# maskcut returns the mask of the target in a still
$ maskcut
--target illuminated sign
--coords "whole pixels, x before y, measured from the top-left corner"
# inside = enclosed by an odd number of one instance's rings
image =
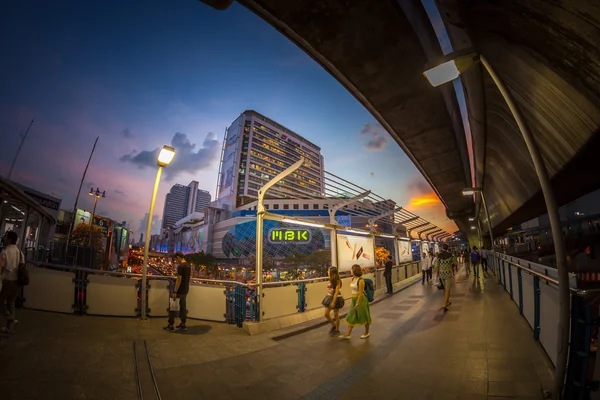
[[[306,229],[295,229],[280,228],[269,230],[268,235],[269,241],[272,243],[309,243],[311,240],[311,234],[310,230]]]

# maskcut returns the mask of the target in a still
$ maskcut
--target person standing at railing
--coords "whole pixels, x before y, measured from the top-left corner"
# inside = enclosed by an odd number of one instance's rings
[[[444,287],[445,295],[444,311],[448,311],[449,307],[451,304],[450,299],[453,282],[453,268],[457,265],[457,261],[453,254],[448,251],[449,245],[443,243],[442,250],[436,258],[434,264],[436,270],[437,278],[442,281]]]
[[[430,283],[432,266],[431,259],[428,253],[424,252],[421,260],[422,276],[422,284],[423,286],[427,279],[427,283]]]
[[[339,336],[339,326],[340,324],[339,311],[344,305],[344,299],[341,293],[342,283],[339,273],[338,268],[332,265],[328,270],[329,283],[327,296],[323,299],[323,304],[325,307],[325,317],[332,326],[329,333],[331,337]],[[334,314],[333,319],[331,316],[332,309]]]
[[[2,286],[0,290],[0,310],[2,313],[2,317],[6,317],[7,325],[0,329],[4,333],[9,333],[13,331],[14,325],[17,322],[15,318],[15,302],[19,290],[18,275],[18,268],[20,263],[24,261],[23,254],[16,245],[18,240],[18,236],[16,232],[12,231],[7,231],[4,236],[4,243],[6,246],[0,254],[0,270],[2,278]]]
[[[393,256],[389,255],[385,263],[384,267],[385,267],[383,276],[384,275],[386,284],[387,292],[384,294],[388,295],[392,295],[393,293],[392,274],[393,262],[392,257]]]
[[[176,263],[178,264],[177,271],[177,279],[175,284],[175,288],[172,295],[174,299],[179,299],[179,317],[182,322],[176,328],[183,331],[187,330],[186,323],[187,310],[186,297],[189,292],[189,288],[191,273],[191,267],[185,260],[182,252],[176,252]],[[171,332],[175,330],[174,324],[175,322],[175,312],[169,311],[169,317],[168,324],[164,329]]]
[[[348,332],[344,335],[340,336],[340,339],[349,340],[351,336],[352,331],[355,326],[365,326],[365,331],[363,335],[361,335],[361,339],[367,339],[370,335],[370,325],[372,322],[370,312],[369,302],[365,294],[365,283],[362,277],[362,266],[355,264],[351,267],[352,279],[350,286],[352,293],[352,301],[347,315],[344,321],[348,326]]]

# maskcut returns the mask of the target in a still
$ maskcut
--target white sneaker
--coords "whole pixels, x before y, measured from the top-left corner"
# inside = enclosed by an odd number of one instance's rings
[[[370,333],[366,333],[368,334],[364,334],[359,337],[362,339],[368,339],[366,338],[370,337]]]

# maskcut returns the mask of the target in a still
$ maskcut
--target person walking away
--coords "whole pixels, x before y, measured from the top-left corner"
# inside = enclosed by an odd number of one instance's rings
[[[485,274],[487,274],[488,266],[488,250],[485,249],[484,246],[482,246],[480,251],[481,261],[482,272]]]
[[[176,263],[178,264],[177,271],[177,279],[175,284],[175,288],[173,292],[173,298],[179,299],[179,317],[182,322],[176,328],[183,331],[187,330],[186,324],[187,308],[186,299],[189,289],[191,273],[191,267],[185,260],[182,252],[176,252]],[[168,325],[164,329],[171,332],[175,330],[174,324],[175,322],[175,316],[176,312],[169,311]]]
[[[341,294],[342,282],[341,277],[340,279],[338,268],[332,265],[328,270],[329,281],[328,290],[328,294],[324,300],[325,312],[324,316],[332,326],[329,333],[331,337],[339,336],[339,326],[340,324],[339,311],[344,305],[343,295]],[[331,316],[331,311],[333,311],[333,319]]]
[[[18,236],[16,232],[12,231],[7,231],[4,236],[4,244],[6,246],[0,255],[0,268],[2,279],[2,286],[0,290],[0,311],[5,318],[6,316],[7,324],[0,329],[1,333],[12,333],[16,322],[15,313],[15,302],[19,291],[18,276],[18,265],[25,260],[23,254],[16,245],[18,240]]]
[[[352,293],[352,301],[347,315],[344,321],[348,326],[348,332],[344,335],[340,336],[341,339],[349,340],[351,336],[352,331],[355,326],[365,326],[365,331],[363,335],[361,335],[361,339],[367,339],[370,335],[370,326],[372,322],[370,312],[369,302],[365,294],[365,283],[362,278],[362,269],[360,265],[354,264],[351,268],[352,278],[353,276],[350,286]]]
[[[471,263],[473,267],[473,272],[474,278],[478,278],[479,276],[479,265],[481,261],[481,257],[478,248],[475,246],[473,246],[473,249],[470,256]]]
[[[448,311],[449,307],[451,304],[450,299],[453,282],[453,268],[457,265],[457,261],[453,254],[448,251],[449,247],[448,244],[443,244],[442,250],[436,258],[434,264],[434,268],[436,268],[436,272],[438,279],[442,280],[444,287],[444,311]]]
[[[470,250],[468,247],[464,249],[462,260],[463,258],[463,264],[464,264],[467,276],[470,274],[470,264],[469,260],[470,254]]]
[[[389,295],[393,294],[392,274],[392,270],[393,264],[392,257],[393,256],[389,255],[385,263],[384,275],[387,289],[387,291],[385,294]]]
[[[423,286],[425,282],[427,279],[427,283],[429,283],[431,278],[430,273],[431,275],[431,258],[430,258],[428,253],[424,251],[423,258],[421,259],[422,277],[422,284]]]

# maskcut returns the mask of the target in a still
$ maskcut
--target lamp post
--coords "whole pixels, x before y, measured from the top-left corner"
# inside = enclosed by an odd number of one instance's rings
[[[173,147],[164,145],[158,156],[157,162],[158,168],[152,195],[149,212],[146,230],[143,261],[141,289],[141,318],[146,320],[147,298],[146,288],[147,284],[147,272],[148,256],[152,223],[156,197],[163,168],[169,165],[172,161],[175,155],[175,151]]]
[[[433,86],[438,86],[457,78],[463,72],[480,62],[487,71],[501,93],[517,124],[530,154],[545,201],[554,243],[559,285],[559,315],[557,353],[553,398],[558,399],[562,398],[567,369],[568,357],[570,310],[570,291],[563,232],[561,226],[559,211],[546,166],[534,137],[530,131],[525,120],[512,95],[484,56],[476,53],[464,54],[455,53],[444,57],[444,62],[424,72],[425,76]]]
[[[95,196],[94,199],[94,204],[93,209],[90,220],[90,226],[89,235],[88,246],[91,247],[92,245],[92,230],[95,213],[97,202],[100,197],[105,198],[105,191],[100,192],[99,187],[98,189],[97,187],[95,192],[93,188],[91,188],[89,194],[91,196]]]

